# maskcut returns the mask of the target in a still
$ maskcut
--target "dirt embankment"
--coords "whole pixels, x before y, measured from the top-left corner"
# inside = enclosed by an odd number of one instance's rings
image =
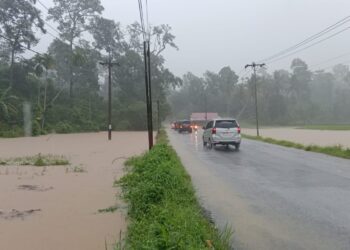
[[[116,201],[117,189],[113,187],[113,181],[121,176],[123,172],[123,163],[126,158],[144,152],[147,148],[147,135],[143,132],[122,132],[113,134],[113,140],[108,142],[106,133],[98,133],[59,135],[53,135],[31,138],[0,139],[0,158],[27,156],[38,154],[53,154],[66,156],[70,160],[71,166],[32,167],[34,166],[0,166],[0,249],[17,250],[27,249],[32,250],[74,250],[81,249],[88,250],[105,249],[106,244],[109,249],[113,249],[112,245],[120,238],[120,232],[126,230],[125,213],[125,207],[120,201]],[[119,207],[114,213],[99,213],[98,210],[107,208],[113,206]]]
[[[292,128],[261,128],[260,131],[260,135],[264,137],[268,137],[281,140],[286,140],[307,145],[311,144],[321,146],[328,146],[341,145],[345,147],[350,147],[350,131],[341,131],[319,130],[300,129]],[[243,128],[241,133],[245,133],[249,135],[256,135],[256,129]]]

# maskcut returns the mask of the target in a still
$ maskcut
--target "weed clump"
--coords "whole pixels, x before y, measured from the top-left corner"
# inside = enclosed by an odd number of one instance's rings
[[[115,212],[118,208],[117,206],[110,206],[110,207],[102,209],[99,209],[98,212],[101,213],[111,213]]]
[[[34,162],[34,165],[37,166],[45,166],[45,162],[40,153],[36,158]]]
[[[33,156],[19,157],[4,159],[0,159],[0,165],[4,165],[23,166],[40,166],[38,167],[45,166],[51,166],[64,165],[68,165],[71,163],[63,156],[47,154],[49,155],[43,155],[39,153],[39,154]]]

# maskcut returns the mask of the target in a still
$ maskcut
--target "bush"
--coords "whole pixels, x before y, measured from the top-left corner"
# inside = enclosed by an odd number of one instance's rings
[[[24,136],[24,133],[23,128],[16,126],[8,127],[10,126],[1,126],[0,124],[0,137],[11,138],[17,137]]]
[[[74,132],[74,128],[69,123],[65,122],[58,122],[54,128],[52,128],[56,131],[54,132],[61,133],[70,133]]]

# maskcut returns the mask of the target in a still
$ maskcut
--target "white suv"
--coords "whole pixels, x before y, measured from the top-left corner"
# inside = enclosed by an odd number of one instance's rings
[[[203,145],[211,148],[216,145],[220,144],[221,145],[226,145],[227,149],[231,145],[235,146],[236,150],[238,150],[240,146],[241,140],[241,133],[240,135],[241,130],[239,125],[235,119],[229,119],[215,119],[208,122],[206,126],[203,127],[204,130],[203,135]]]

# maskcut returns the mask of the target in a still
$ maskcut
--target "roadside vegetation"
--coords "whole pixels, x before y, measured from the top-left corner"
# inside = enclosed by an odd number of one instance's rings
[[[157,143],[152,150],[139,157],[130,158],[125,164],[130,170],[121,180],[116,183],[122,187],[123,193],[123,197],[128,203],[129,207],[128,211],[129,221],[128,231],[125,240],[125,249],[230,249],[230,240],[231,234],[228,230],[221,234],[205,215],[195,196],[195,192],[190,179],[173,148],[167,142],[166,134],[162,130],[157,139]]]
[[[65,157],[60,155],[54,155],[48,154],[46,155],[38,154],[34,156],[19,157],[9,158],[0,159],[0,165],[7,166],[21,166],[25,165],[36,166],[51,166],[64,165],[68,165],[70,164],[69,160]]]
[[[350,159],[350,148],[345,148],[340,145],[330,146],[305,145],[284,140],[279,140],[271,138],[258,136],[253,136],[244,134],[243,137],[246,138],[260,141],[264,142],[283,146],[288,147],[300,149],[313,152],[321,153],[337,157],[348,159]]]
[[[350,125],[305,125],[307,126],[298,127],[298,129],[302,129],[319,130],[339,130],[343,131],[350,130]]]

